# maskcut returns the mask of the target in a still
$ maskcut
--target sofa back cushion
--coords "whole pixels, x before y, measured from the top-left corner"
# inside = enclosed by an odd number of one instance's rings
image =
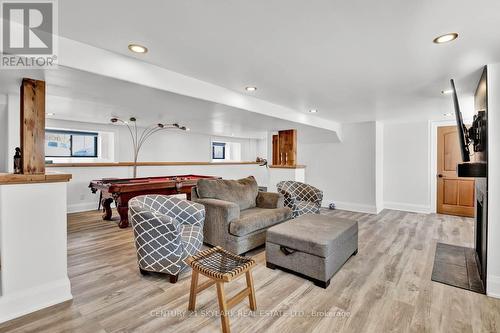
[[[197,193],[200,198],[209,198],[222,200],[232,202],[239,205],[240,210],[256,207],[256,200],[258,193],[258,188],[256,180],[253,176],[249,176],[249,177],[237,180],[209,179],[200,179],[197,183]]]

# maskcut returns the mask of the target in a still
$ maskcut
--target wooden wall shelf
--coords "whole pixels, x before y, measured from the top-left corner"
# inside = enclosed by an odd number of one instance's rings
[[[137,165],[140,166],[182,166],[205,165],[210,165],[214,166],[219,165],[256,165],[261,164],[258,162],[138,162]],[[60,163],[46,164],[47,168],[56,167],[130,167],[135,164],[132,162],[100,162],[95,163]]]
[[[0,185],[26,184],[35,183],[44,183],[63,182],[67,182],[72,179],[72,174],[60,173],[34,174],[20,174],[4,173],[0,173]]]
[[[292,169],[299,169],[306,168],[306,166],[304,165],[272,165],[268,166],[271,168],[275,168]]]

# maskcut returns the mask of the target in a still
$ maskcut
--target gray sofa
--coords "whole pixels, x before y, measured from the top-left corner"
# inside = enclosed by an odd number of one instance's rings
[[[213,246],[220,246],[236,254],[242,254],[265,243],[266,230],[270,227],[290,219],[292,215],[292,210],[284,205],[284,196],[278,193],[262,192],[258,191],[258,186],[253,176],[245,178],[238,180],[206,179],[200,179],[197,184],[192,190],[192,200],[204,205],[206,213],[204,228],[204,242]]]

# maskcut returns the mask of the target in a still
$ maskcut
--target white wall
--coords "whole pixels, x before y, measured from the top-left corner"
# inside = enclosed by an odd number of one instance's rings
[[[420,212],[430,212],[430,189],[429,170],[430,166],[429,153],[430,149],[429,136],[429,122],[413,122],[411,123],[384,123],[383,165],[384,169],[383,186],[384,207],[390,209],[395,209]]]
[[[118,177],[116,178],[128,178],[132,177],[132,167],[48,167],[49,170],[73,174],[73,178],[68,184],[68,211],[73,212],[97,209],[98,201],[98,194],[92,194],[88,186],[90,181],[94,179]],[[254,163],[249,165],[202,165],[180,166],[146,166],[138,168],[138,177],[178,175],[187,174],[193,174],[219,176],[228,179],[237,179],[253,175],[260,186],[266,186],[268,179],[266,167],[260,167]]]
[[[8,138],[7,129],[8,131],[7,122],[7,105],[0,105],[0,172],[7,172],[8,168],[8,159],[7,144]],[[14,153],[11,154],[14,155]]]
[[[339,143],[305,144],[298,143],[298,163],[306,165],[306,182],[325,191],[323,205],[327,205],[331,202],[335,202],[338,208],[365,212],[376,213],[376,128],[376,122],[364,122],[343,125],[342,130],[343,141]]]
[[[488,263],[487,274],[487,294],[494,297],[500,298],[500,197],[500,64],[488,65],[488,129],[488,160],[488,224],[488,252],[487,259]]]
[[[255,161],[256,157],[265,154],[266,140],[246,139],[231,137],[217,137],[189,132],[169,131],[156,133],[144,146],[139,157],[139,161],[158,161],[207,162],[211,161],[211,140],[220,140],[241,143],[241,156],[243,161]],[[106,177],[132,177],[132,167],[104,167],[100,168],[48,168],[51,170],[69,173],[73,174],[73,179],[68,185],[68,211],[78,211],[96,208],[98,199],[95,195],[91,194],[88,185],[91,180]],[[137,176],[153,176],[183,174],[196,174],[220,176],[224,178],[239,178],[254,175],[260,185],[266,186],[268,181],[267,170],[257,165],[207,166],[176,166],[154,167],[139,167]],[[114,134],[114,162],[132,161],[133,157],[129,133],[126,127],[107,124],[98,124],[58,120],[49,118],[46,122],[46,127],[66,129],[107,132]],[[0,133],[6,136],[2,141],[0,152],[2,158],[1,169],[7,164],[9,173],[13,171],[10,155],[19,144],[19,95],[8,95],[7,112],[0,112],[0,126],[6,126]],[[6,121],[1,121],[3,115]]]
[[[14,167],[11,159],[15,151],[15,148],[20,146],[20,94],[9,94],[7,101],[7,145],[6,155],[7,163],[7,172],[13,172]]]
[[[211,162],[211,140],[237,142],[241,144],[242,161],[254,161],[263,144],[254,139],[243,139],[231,137],[217,137],[189,132],[171,131],[164,131],[156,134],[147,141],[140,152],[139,161],[154,161],[203,162]],[[88,187],[90,180],[111,177],[125,178],[132,177],[132,167],[92,167],[72,168],[49,167],[49,170],[71,173],[73,178],[68,185],[68,211],[72,212],[88,210],[97,208],[98,199],[97,195],[91,193]],[[146,166],[138,168],[138,176],[158,176],[190,174],[212,175],[230,179],[246,177],[253,174],[260,185],[266,186],[268,180],[266,168],[255,165],[203,165],[201,166]],[[126,127],[122,126],[103,124],[95,124],[48,119],[46,127],[78,130],[110,132],[114,134],[115,156],[115,162],[131,162],[133,158],[131,147],[130,135]]]
[[[375,153],[376,163],[375,167],[376,187],[376,209],[377,213],[384,209],[384,190],[383,192],[384,184],[384,123],[376,122]]]
[[[282,181],[294,181],[306,183],[305,172],[305,168],[268,168],[268,179],[267,190],[270,192],[277,192],[277,184]]]
[[[257,158],[258,140],[254,139],[244,139],[232,137],[224,137],[212,136],[190,132],[186,132],[175,130],[166,130],[155,134],[145,143],[140,152],[139,157],[139,161],[180,161],[184,162],[203,161],[211,161],[211,140],[218,141],[237,142],[241,144],[241,157],[243,161],[253,161]],[[46,126],[52,128],[72,129],[76,130],[97,131],[114,133],[115,141],[115,161],[132,161],[133,157],[132,144],[129,132],[125,126],[106,124],[98,124],[51,119],[46,120]]]
[[[2,268],[0,272],[1,278],[0,313],[0,323],[37,310],[68,300],[72,298],[70,283],[67,273],[67,238],[66,183],[55,183],[24,184],[14,185],[0,185],[0,251]]]
[[[268,151],[267,138],[265,139],[261,139],[257,140],[257,157],[268,159]],[[272,162],[271,160],[270,162]]]

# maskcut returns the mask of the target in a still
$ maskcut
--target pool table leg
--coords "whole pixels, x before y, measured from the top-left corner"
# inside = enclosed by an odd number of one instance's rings
[[[120,220],[119,225],[120,228],[126,228],[129,226],[128,215],[128,206],[126,206],[118,205],[117,209],[120,216]]]
[[[111,198],[103,198],[101,202],[102,206],[102,210],[103,214],[102,216],[103,220],[111,220],[112,216],[112,211],[111,204],[113,201],[113,199]]]

